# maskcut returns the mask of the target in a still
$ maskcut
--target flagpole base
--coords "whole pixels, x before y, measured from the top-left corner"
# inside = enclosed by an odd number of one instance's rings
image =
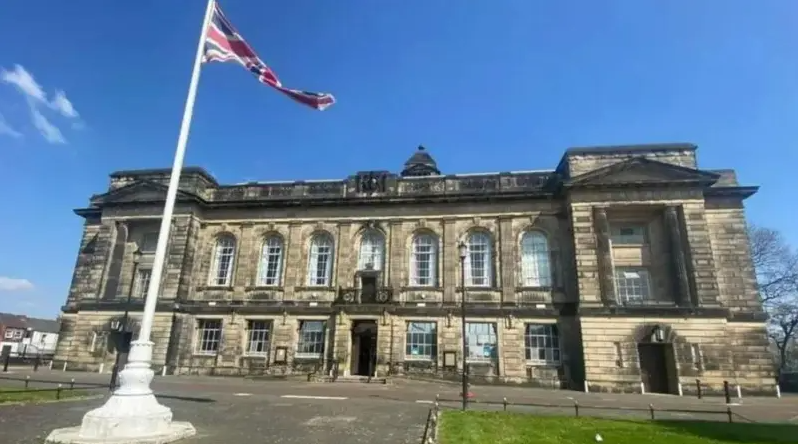
[[[154,374],[150,366],[153,342],[134,341],[131,345],[128,364],[119,374],[120,386],[103,406],[86,413],[80,426],[53,430],[46,439],[45,443],[79,444],[164,444],[195,435],[196,431],[189,422],[172,422],[172,411],[167,407],[159,404],[150,387]]]

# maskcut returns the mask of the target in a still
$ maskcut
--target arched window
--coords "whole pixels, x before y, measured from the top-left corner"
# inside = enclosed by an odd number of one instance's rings
[[[263,243],[262,247],[257,284],[259,286],[280,286],[283,266],[283,242],[280,236],[273,235],[266,238]]]
[[[467,239],[466,244],[468,248],[468,253],[465,259],[465,264],[466,286],[483,287],[490,287],[492,283],[492,252],[490,235],[486,232],[478,231],[470,234]]]
[[[358,270],[365,270],[369,269],[376,270],[381,270],[383,265],[385,241],[384,236],[378,231],[374,230],[370,230],[363,233],[361,240],[358,261]]]
[[[232,283],[236,245],[236,241],[234,237],[230,235],[223,235],[218,238],[213,252],[211,272],[209,278],[209,286],[230,286]]]
[[[528,231],[523,234],[520,247],[521,255],[521,278],[522,286],[527,287],[550,287],[552,282],[552,277],[548,241],[546,237],[543,233],[536,231]]]
[[[325,233],[318,233],[311,238],[307,281],[309,286],[330,286],[332,282],[333,251],[334,249],[333,241],[330,235]]]
[[[410,286],[437,286],[437,263],[438,241],[435,235],[425,233],[416,235],[413,239],[411,246],[410,263]]]

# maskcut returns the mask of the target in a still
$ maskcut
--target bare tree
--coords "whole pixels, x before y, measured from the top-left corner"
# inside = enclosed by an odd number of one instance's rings
[[[798,336],[798,254],[786,242],[778,231],[766,228],[751,226],[749,232],[752,258],[756,271],[757,282],[761,300],[769,316],[768,334],[775,348],[780,374],[798,360],[798,347],[796,347],[796,336]]]
[[[760,296],[763,303],[775,302],[786,297],[794,297],[798,278],[798,256],[786,242],[781,234],[774,229],[752,226],[749,229],[749,235],[753,264],[755,268]]]

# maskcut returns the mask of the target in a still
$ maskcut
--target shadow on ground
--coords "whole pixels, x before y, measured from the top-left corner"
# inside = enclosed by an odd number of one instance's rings
[[[161,394],[156,394],[156,399],[166,399],[183,401],[201,403],[214,403],[217,401],[211,398],[191,397],[173,395]]]

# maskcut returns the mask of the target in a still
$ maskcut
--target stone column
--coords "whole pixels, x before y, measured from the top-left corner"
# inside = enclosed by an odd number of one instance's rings
[[[294,287],[300,286],[304,286],[306,281],[305,271],[307,266],[302,237],[302,225],[298,222],[293,222],[289,224],[289,235],[286,241],[287,245],[285,282],[284,287],[284,300],[293,300],[294,296]]]
[[[665,222],[668,233],[668,237],[670,248],[672,269],[676,283],[677,295],[676,301],[677,305],[686,306],[692,306],[694,302],[689,282],[689,278],[685,254],[686,246],[682,234],[681,224],[678,215],[678,207],[671,205],[666,207],[665,214]]]
[[[407,272],[407,255],[405,222],[401,221],[390,221],[389,226],[386,252],[389,256],[385,263],[387,276],[386,285],[392,287],[394,300],[398,301],[401,295],[401,287],[408,285]]]
[[[612,253],[610,238],[610,227],[606,212],[606,208],[602,207],[594,207],[594,220],[597,244],[596,253],[598,258],[599,270],[599,278],[601,293],[601,300],[607,305],[617,305]]]
[[[512,230],[512,218],[499,218],[499,247],[498,251],[500,259],[498,264],[501,275],[501,279],[502,303],[515,303],[516,299],[515,288],[517,263],[516,259],[515,250],[516,245]]]
[[[459,260],[457,248],[456,220],[444,220],[443,246],[438,253],[438,260],[443,262],[442,272],[439,278],[440,285],[444,288],[443,302],[451,304],[457,302],[457,287],[460,285],[458,273],[458,262]]]

